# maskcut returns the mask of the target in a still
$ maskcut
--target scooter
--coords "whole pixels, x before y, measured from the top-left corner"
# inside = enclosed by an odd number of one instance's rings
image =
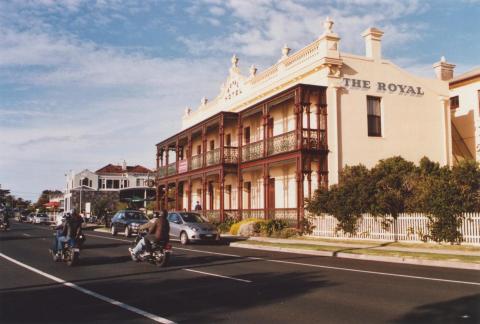
[[[52,255],[55,262],[60,262],[58,261],[66,262],[68,266],[74,266],[78,264],[80,255],[80,249],[78,245],[78,240],[72,239],[68,241],[63,243],[62,245],[62,249],[56,254],[52,252],[54,251],[50,251]]]
[[[172,253],[172,247],[170,243],[164,244],[159,244],[152,242],[148,243],[150,244],[146,244],[146,248],[140,255],[136,256],[136,262],[147,262],[155,264],[159,267],[164,267],[168,264],[170,257]],[[137,244],[146,234],[145,232],[138,232],[137,236],[132,245],[132,250]]]

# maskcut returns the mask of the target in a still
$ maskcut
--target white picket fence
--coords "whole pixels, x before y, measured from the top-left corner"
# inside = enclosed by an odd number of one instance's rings
[[[396,235],[398,241],[421,242],[423,237],[429,234],[429,219],[424,215],[420,213],[416,214],[400,214],[395,225],[392,217],[387,217],[385,222],[383,218],[379,217],[376,218],[369,214],[364,214],[362,218],[358,220],[358,229],[355,235],[346,234],[341,231],[337,231],[336,228],[338,223],[337,219],[330,215],[317,216],[313,218],[313,224],[315,227],[311,236],[313,237],[332,238],[346,238],[393,241]],[[476,245],[480,245],[480,213],[466,213],[460,230],[463,236],[463,243]]]

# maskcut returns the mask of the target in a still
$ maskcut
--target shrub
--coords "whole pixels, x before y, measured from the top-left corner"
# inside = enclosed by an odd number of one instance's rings
[[[214,224],[221,233],[225,233],[229,232],[231,227],[236,221],[236,219],[231,217],[226,217],[223,222],[214,223]]]
[[[304,235],[311,235],[316,226],[313,225],[312,218],[311,216],[306,216],[300,221],[299,228],[297,231],[298,234],[303,236]]]
[[[238,231],[241,225],[244,224],[252,222],[256,222],[261,221],[261,220],[254,218],[248,218],[250,219],[245,219],[235,223],[230,226],[230,234],[235,235],[239,234],[238,233]]]
[[[286,227],[288,228],[283,228],[283,229],[277,232],[273,232],[272,235],[273,237],[284,238],[288,238],[293,237],[299,234],[298,230],[296,228]]]

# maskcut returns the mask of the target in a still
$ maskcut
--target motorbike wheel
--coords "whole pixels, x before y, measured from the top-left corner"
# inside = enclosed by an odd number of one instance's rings
[[[170,253],[165,253],[161,254],[157,252],[155,255],[155,264],[159,267],[165,267],[168,263],[170,257]]]
[[[111,232],[112,236],[114,236],[118,233],[117,232],[115,228],[113,224],[111,227]]]
[[[79,257],[79,253],[77,252],[73,252],[75,253],[71,254],[70,258],[68,259],[67,264],[69,266],[76,266],[74,265],[78,264]]]

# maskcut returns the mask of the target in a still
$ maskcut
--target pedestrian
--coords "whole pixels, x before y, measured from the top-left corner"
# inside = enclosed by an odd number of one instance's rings
[[[200,205],[199,201],[197,201],[195,206],[194,209],[196,211],[201,211],[202,209],[201,205]]]

